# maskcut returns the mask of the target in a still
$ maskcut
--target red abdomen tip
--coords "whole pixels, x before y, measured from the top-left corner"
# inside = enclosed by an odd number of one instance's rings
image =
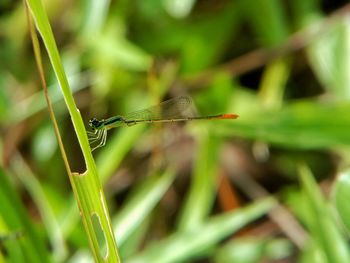
[[[235,114],[222,114],[222,117],[220,118],[225,119],[235,119],[239,117],[239,115]]]

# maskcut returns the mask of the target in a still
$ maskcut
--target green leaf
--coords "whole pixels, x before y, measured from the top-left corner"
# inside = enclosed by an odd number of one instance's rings
[[[202,224],[201,227],[187,231],[177,232],[163,240],[154,243],[148,247],[143,252],[125,261],[128,263],[138,263],[149,262],[158,263],[179,262],[189,260],[200,255],[223,239],[237,231],[250,222],[257,219],[265,214],[276,205],[274,199],[267,198],[241,209],[235,211],[222,214],[212,217]]]
[[[348,117],[350,114],[350,103],[345,101],[341,102],[324,102],[312,100],[305,100],[287,104],[278,111],[265,111],[260,108],[255,109],[257,103],[250,101],[245,103],[253,105],[251,111],[247,112],[236,112],[241,116],[236,121],[227,121],[216,124],[212,130],[215,134],[223,136],[239,136],[245,138],[250,138],[285,147],[304,149],[310,149],[332,147],[346,145],[350,145],[350,137],[348,132],[350,129],[350,120]]]
[[[350,170],[343,170],[338,176],[335,184],[333,190],[333,195],[334,204],[337,210],[337,212],[348,231],[350,231],[350,208],[348,204],[348,203],[350,199]]]
[[[47,15],[40,0],[28,0],[27,3],[34,20],[36,27],[40,33],[62,92],[67,107],[83,154],[87,170],[83,173],[76,173],[72,172],[62,143],[60,134],[57,123],[49,103],[48,106],[61,150],[62,157],[65,163],[68,175],[81,213],[82,219],[88,238],[92,253],[96,262],[118,262],[120,261],[114,236],[112,230],[107,206],[102,187],[97,174],[97,170],[92,155],[83,121],[79,111],[77,108],[69,86],[68,80],[64,70]],[[42,79],[44,79],[41,58],[40,49],[36,33],[31,26],[31,33],[37,62]],[[103,236],[103,240],[97,238]],[[45,90],[47,85],[43,84]],[[104,251],[104,246],[108,247]],[[31,21],[31,17],[27,20]]]
[[[1,167],[0,168],[0,212],[2,221],[5,223],[9,231],[23,231],[23,236],[16,240],[11,240],[5,244],[8,250],[9,254],[8,262],[12,262],[52,262],[52,259],[48,253],[45,243],[39,235],[25,208],[16,192]]]
[[[167,171],[159,176],[158,175],[154,175],[148,179],[138,187],[135,189],[134,193],[131,198],[127,201],[125,205],[114,219],[113,224],[117,239],[120,246],[124,245],[123,244],[128,238],[140,225],[150,213],[155,206],[160,200],[163,196],[166,191],[169,187],[174,179],[175,174],[171,171]]]
[[[322,251],[322,256],[327,262],[338,263],[346,262],[350,261],[350,252],[346,240],[342,235],[333,217],[329,206],[322,195],[309,169],[305,166],[300,166],[300,176],[308,207],[313,219],[309,226],[311,234],[310,238],[315,242],[316,249]]]

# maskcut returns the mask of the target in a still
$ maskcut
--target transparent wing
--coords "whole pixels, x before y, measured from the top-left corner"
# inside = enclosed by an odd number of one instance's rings
[[[189,117],[188,115],[188,111],[191,107],[192,103],[192,99],[188,96],[181,96],[163,102],[155,106],[141,110],[130,113],[125,115],[124,118],[128,120],[154,120],[173,119],[185,117]]]

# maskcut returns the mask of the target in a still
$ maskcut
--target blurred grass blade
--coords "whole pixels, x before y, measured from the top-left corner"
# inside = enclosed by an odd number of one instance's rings
[[[288,32],[287,15],[285,14],[285,10],[281,1],[277,0],[246,0],[243,1],[245,9],[243,9],[247,19],[253,29],[259,37],[260,42],[267,47],[272,47],[282,43],[288,36]],[[263,15],[261,15],[263,11]]]
[[[117,216],[113,221],[114,231],[115,231],[119,246],[122,246],[127,239],[133,232],[145,219],[150,213],[155,206],[160,200],[168,189],[172,182],[173,182],[175,173],[169,170],[158,176],[155,174],[135,189],[135,193],[120,211]]]
[[[350,129],[350,103],[346,101],[340,102],[329,102],[310,100],[303,100],[286,105],[281,109],[277,111],[252,111],[236,122],[215,124],[215,128],[212,129],[213,133],[223,136],[240,136],[244,138],[250,138],[286,147],[304,149],[308,149],[332,147],[343,145],[350,145],[350,137],[348,132]],[[247,101],[248,106],[253,103]]]
[[[306,166],[302,165],[299,169],[302,186],[305,193],[307,204],[313,220],[309,226],[310,228],[311,236],[317,247],[322,253],[327,262],[337,263],[350,262],[350,251],[346,240],[342,235],[333,217],[330,209],[312,176],[311,172]]]
[[[287,59],[277,59],[270,63],[265,70],[260,84],[259,92],[258,96],[260,97],[262,104],[265,109],[279,109],[282,105],[284,92],[286,85],[288,79],[290,74],[290,64]]]
[[[334,204],[337,210],[337,212],[346,228],[347,228],[348,234],[350,233],[350,208],[349,204],[350,196],[350,170],[349,169],[343,171],[339,174],[333,189],[333,193],[332,193]]]
[[[211,122],[203,122],[203,126],[200,126],[199,123],[192,123],[195,129],[194,137],[198,139],[197,153],[195,155],[195,161],[193,168],[191,179],[191,184],[184,203],[178,222],[178,230],[183,231],[188,231],[200,227],[201,223],[204,222],[212,210],[213,204],[217,193],[217,189],[219,158],[219,153],[223,140],[219,137],[213,136],[212,130],[205,126]],[[230,98],[233,87],[231,77],[224,73],[216,75],[208,89],[198,97],[198,106],[209,104],[212,112],[225,112]]]
[[[217,250],[215,258],[215,262],[220,263],[248,263],[269,262],[273,262],[284,259],[293,254],[293,245],[289,240],[280,238],[273,239],[250,237],[244,237],[231,240],[225,244]]]
[[[208,215],[211,210],[216,194],[216,184],[217,154],[219,146],[219,139],[206,135],[199,143],[197,158],[194,169],[192,178],[191,186],[187,195],[185,204],[179,220],[178,227],[180,231],[185,231],[198,228]]]
[[[129,258],[134,255],[137,254],[147,238],[150,229],[154,229],[152,227],[153,220],[154,218],[153,216],[155,211],[152,211],[149,216],[146,217],[141,224],[137,227],[137,231],[134,231],[128,238],[120,249],[120,253],[121,253],[123,259]]]
[[[128,129],[122,129],[110,139],[108,144],[102,149],[101,154],[98,155],[96,162],[98,173],[100,177],[102,184],[106,182],[108,179],[119,166],[126,154],[130,151],[134,144],[136,140],[140,137],[142,133],[145,129],[145,125],[137,125],[133,127]]]
[[[87,43],[90,45],[93,55],[100,60],[102,58],[107,61],[112,65],[117,65],[127,70],[134,71],[146,71],[151,67],[152,59],[150,55],[130,41],[123,35],[117,32],[116,31],[116,24],[121,22],[117,20],[109,21],[107,29],[96,37],[95,33],[90,33],[87,37]]]
[[[177,27],[170,28],[170,31],[164,34],[165,43],[161,40],[154,45],[159,45],[163,44],[168,45],[167,41],[172,40],[171,47],[175,44],[180,51],[181,57],[179,61],[181,62],[181,71],[187,74],[197,72],[211,66],[217,62],[228,45],[230,45],[233,36],[239,32],[239,19],[241,14],[240,1],[229,1],[224,4],[224,8],[219,9],[216,14],[211,16],[209,15],[205,16],[200,20],[195,23],[185,25],[186,30],[184,31]],[[208,48],[208,39],[210,39],[210,48]]]
[[[49,239],[51,244],[53,257],[55,262],[61,261],[65,259],[67,255],[67,251],[59,225],[56,219],[51,207],[39,182],[24,161],[22,157],[19,153],[16,153],[16,156],[12,159],[11,166],[21,181],[29,193],[39,211],[40,215],[47,230]]]
[[[12,242],[8,246],[9,258],[16,259],[13,262],[53,262],[44,243],[37,232],[27,213],[16,192],[11,185],[1,167],[0,168],[0,212],[2,220],[5,222],[9,230],[19,230],[23,231],[23,236],[19,242],[19,240]]]
[[[20,122],[26,119],[43,110],[47,107],[44,96],[43,92],[40,91],[12,106],[13,108],[8,111],[12,114],[5,120],[7,124]],[[84,73],[75,74],[69,77],[69,84],[75,84],[71,86],[74,93],[79,91],[87,87],[89,82],[91,84],[90,76],[91,72],[82,72]],[[53,104],[60,102],[63,98],[62,94],[59,89],[58,84],[54,84],[48,87],[52,100]]]
[[[81,24],[82,29],[81,30],[83,35],[90,35],[90,37],[93,33],[94,35],[100,31],[104,23],[107,18],[108,11],[110,3],[110,0],[103,0],[95,1],[89,0],[91,1],[83,2],[81,3],[81,7],[84,10],[82,19]]]
[[[266,214],[271,209],[276,205],[274,199],[266,198],[244,208],[216,216],[209,219],[201,225],[201,227],[189,231],[177,232],[164,240],[154,243],[148,247],[142,252],[126,261],[128,263],[144,263],[148,262],[157,263],[179,262],[188,261],[199,255],[200,255],[223,239],[231,235],[236,231],[240,229],[247,224]]]
[[[191,11],[196,2],[196,0],[164,0],[163,3],[165,9],[169,14],[175,18],[183,18],[190,14]]]
[[[307,54],[310,61],[310,65],[325,89],[329,90],[333,96],[334,96],[338,99],[350,99],[350,91],[349,87],[350,79],[350,33],[350,23],[348,18],[328,24],[328,29],[327,33],[315,39],[311,45],[307,49]]]

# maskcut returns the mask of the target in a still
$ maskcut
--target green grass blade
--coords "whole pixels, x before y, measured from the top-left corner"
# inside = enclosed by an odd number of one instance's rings
[[[224,136],[240,136],[244,138],[249,138],[266,142],[282,146],[303,149],[308,149],[332,147],[346,145],[350,145],[350,137],[348,133],[350,126],[350,120],[348,117],[350,113],[350,103],[346,102],[320,102],[313,100],[305,100],[288,104],[277,111],[263,111],[257,112],[253,111],[248,114],[240,113],[239,121],[231,122],[224,122],[219,125],[215,125],[215,129],[212,129],[214,133]]]
[[[275,200],[268,198],[241,209],[216,216],[203,223],[198,229],[181,232],[177,232],[164,240],[155,243],[147,248],[142,252],[126,261],[129,263],[143,263],[150,262],[157,263],[180,262],[188,260],[203,253],[207,249],[213,246],[223,239],[227,237],[250,222],[262,216],[275,206]]]
[[[118,167],[125,156],[131,149],[138,137],[140,137],[142,133],[145,129],[145,125],[136,125],[135,127],[131,127],[127,129],[123,129],[119,131],[120,132],[110,139],[108,144],[102,149],[101,153],[97,158],[96,163],[98,170],[102,183],[106,182],[107,180],[113,173]]]
[[[348,203],[350,199],[350,170],[345,170],[340,173],[334,186],[333,192],[334,204],[341,219],[347,229],[348,233],[350,233],[350,208],[348,204]]]
[[[350,252],[346,241],[340,232],[338,227],[333,217],[328,205],[325,201],[309,169],[305,166],[300,166],[300,176],[303,189],[304,190],[308,207],[313,219],[310,225],[309,225],[313,240],[318,249],[321,251],[327,262],[337,263],[350,262]]]
[[[8,180],[8,179],[1,167],[0,168],[0,204],[1,202],[0,211],[1,217],[7,226],[11,231],[15,230],[19,230],[23,231],[24,236],[19,239],[15,243],[11,242],[12,247],[9,251],[9,257],[17,259],[11,262],[52,262],[52,260],[48,253],[48,251],[43,241],[37,232],[18,196]]]
[[[67,254],[67,250],[66,245],[63,239],[62,233],[57,220],[54,215],[53,211],[50,205],[47,201],[47,199],[40,183],[30,169],[23,160],[22,156],[18,153],[12,160],[11,166],[31,196],[38,209],[44,224],[47,230],[49,238],[51,244],[53,257],[55,261],[61,261],[66,258]]]
[[[40,33],[62,92],[84,157],[87,171],[81,174],[71,172],[69,166],[67,169],[73,190],[79,206],[83,222],[94,258],[98,262],[118,262],[120,261],[111,225],[104,195],[97,173],[96,167],[92,156],[85,129],[80,113],[75,104],[53,35],[46,13],[40,0],[28,0],[27,2],[35,22],[37,28]],[[36,35],[32,32],[34,47],[38,61],[40,58],[38,50],[38,46],[35,40]],[[63,148],[61,148],[63,157],[67,166],[66,156]],[[58,129],[53,116],[51,116],[57,131]],[[40,68],[41,61],[38,62]],[[58,131],[56,136],[60,136]]]
[[[175,175],[173,171],[167,171],[159,176],[155,175],[149,178],[143,183],[135,189],[135,193],[121,210],[117,216],[113,221],[113,224],[118,241],[121,247],[127,239],[133,232],[143,221],[149,214],[162,197],[173,181]]]
[[[178,229],[181,231],[198,228],[208,215],[210,211],[216,195],[216,184],[217,154],[219,147],[219,139],[208,136],[206,136],[199,143],[196,165],[194,169],[190,190],[183,208],[183,210],[179,220]]]

